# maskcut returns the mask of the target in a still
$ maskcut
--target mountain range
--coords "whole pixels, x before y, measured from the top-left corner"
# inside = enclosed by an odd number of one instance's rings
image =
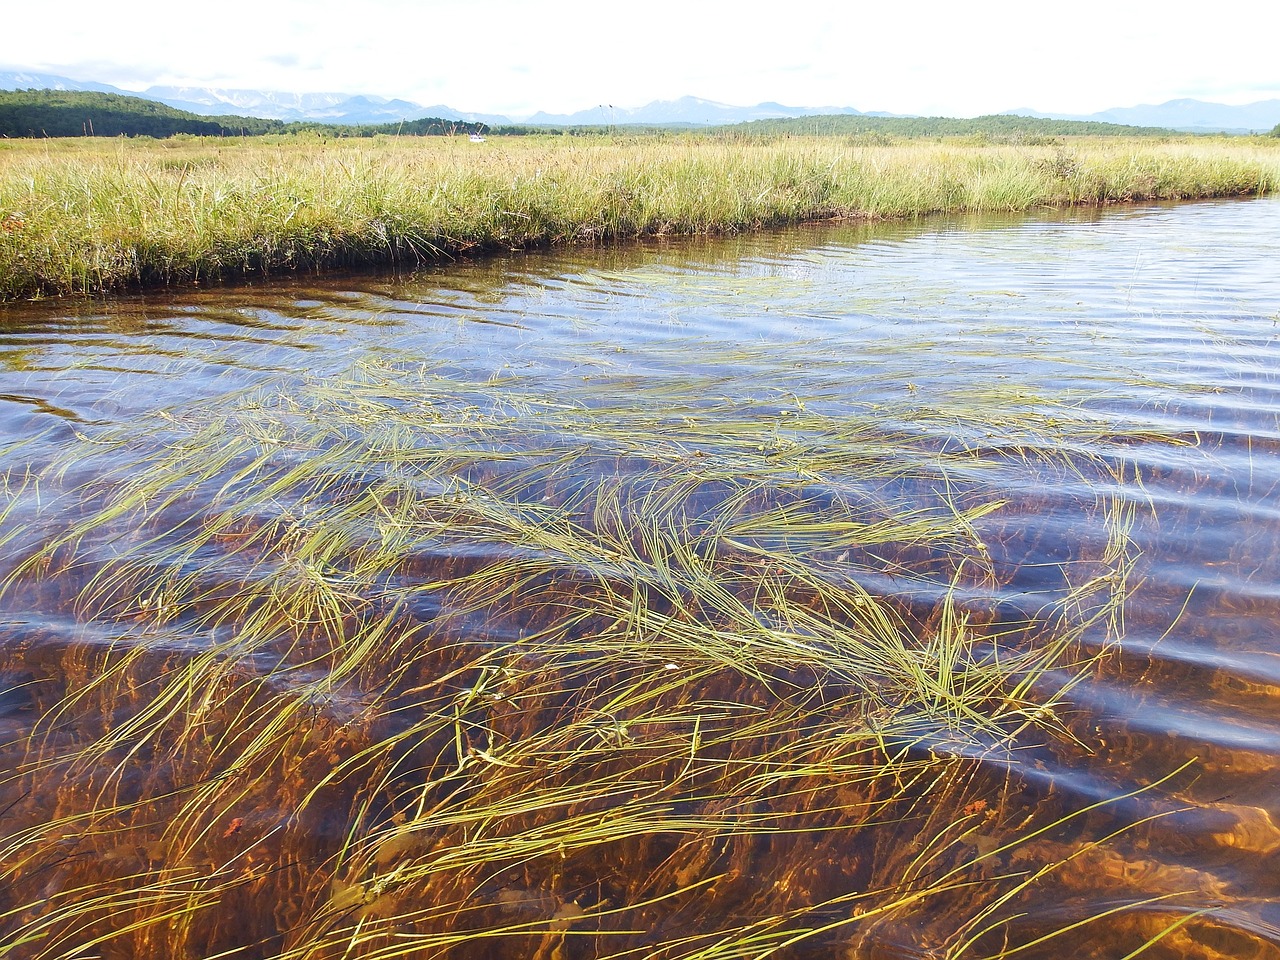
[[[630,124],[707,126],[739,123],[757,120],[823,115],[859,115],[894,116],[883,112],[866,114],[851,107],[790,107],[772,101],[749,106],[735,106],[686,95],[676,100],[660,100],[635,108],[616,107],[606,103],[570,114],[554,114],[539,112],[519,122],[531,125],[626,125]]]
[[[1189,132],[1221,132],[1234,133],[1267,132],[1280,123],[1280,98],[1234,106],[1183,98],[1171,100],[1161,104],[1114,108],[1088,115],[1042,113],[1031,109],[1009,110],[1007,114],[1055,119],[1096,121],[1127,125],[1154,126]]]
[[[345,93],[287,93],[275,91],[156,86],[140,92],[128,91],[103,83],[80,81],[57,75],[17,71],[0,73],[0,89],[28,89],[85,90],[139,96],[205,116],[241,115],[284,120],[380,124],[430,117],[477,121],[492,125],[618,125],[637,124],[702,126],[731,124],[763,119],[832,115],[896,116],[878,111],[863,112],[851,107],[793,107],[771,102],[741,107],[689,96],[633,108],[601,104],[570,114],[537,113],[526,117],[470,112],[440,104],[424,106],[407,100]],[[1030,107],[1008,110],[1005,114],[1059,119],[1080,120],[1165,128],[1190,132],[1267,132],[1280,122],[1280,99],[1235,106],[1180,98],[1162,104],[1119,107],[1087,115],[1038,112]]]

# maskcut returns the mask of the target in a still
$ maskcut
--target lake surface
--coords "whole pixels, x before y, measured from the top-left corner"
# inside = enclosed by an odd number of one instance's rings
[[[1280,958],[1280,200],[850,226],[822,225],[716,240],[499,257],[410,275],[126,297],[110,302],[0,307],[0,939],[18,956],[1125,956],[1149,941],[1151,957]],[[355,504],[357,495],[389,477],[403,487],[417,444],[450,449],[423,497],[471,499],[469,537],[441,527],[409,562],[368,575],[401,616],[452,643],[504,649],[562,629],[549,612],[643,561],[655,617],[697,619],[662,591],[677,561],[697,568],[723,560],[697,551],[732,503],[733,523],[715,530],[736,564],[730,590],[769,629],[809,637],[798,609],[829,611],[825,583],[929,632],[955,621],[953,605],[982,626],[966,664],[1035,649],[1040,629],[1064,632],[1065,652],[1029,674],[1018,695],[1049,705],[996,731],[943,706],[915,709],[804,647],[759,689],[850,690],[904,724],[877,747],[927,772],[871,840],[834,818],[831,783],[757,800],[747,820],[690,859],[710,804],[685,782],[709,731],[755,694],[722,678],[684,696],[726,703],[716,719],[672,706],[667,728],[685,738],[654,777],[684,784],[662,802],[683,817],[559,869],[511,840],[444,881],[439,850],[470,848],[498,817],[408,833],[410,787],[337,791],[342,771],[420,729],[414,710],[444,717],[378,783],[429,780],[478,756],[494,777],[524,762],[461,721],[483,684],[515,666],[480,666],[450,687],[452,702],[405,699],[438,678],[344,674],[333,651],[299,653],[329,622],[231,650],[267,600],[324,577],[336,632],[353,641],[369,588],[357,552],[263,561],[224,545],[324,512],[283,480],[276,497],[218,525],[269,471],[333,457],[320,488]],[[217,747],[198,747],[165,678],[221,655],[249,687],[278,677],[289,696],[344,733],[281,739],[278,809],[245,788],[205,823],[174,819],[165,799],[230,783]],[[176,949],[122,929],[107,907],[78,925],[72,910],[105,890],[146,915],[218,915]],[[941,531],[857,540],[842,513],[911,512]],[[468,602],[472,572],[538,555],[538,577]],[[620,720],[629,707],[563,707],[573,725],[609,713],[596,745],[636,741]],[[258,693],[223,702],[224,729],[266,729]],[[548,532],[565,515],[611,548],[585,559]],[[224,464],[168,501],[164,476],[231,449]],[[383,838],[362,879],[349,872],[358,829]],[[755,926],[731,947],[701,940],[713,918]],[[408,893],[455,898],[449,921],[410,910]],[[916,903],[885,879],[895,872],[946,886]],[[395,504],[381,518],[324,518],[336,530],[397,527]],[[654,626],[655,665],[676,675],[682,655]],[[113,496],[135,497],[73,543],[70,525],[110,512]],[[431,929],[486,929],[472,945],[429,939]],[[610,624],[576,620],[563,638],[608,636]],[[795,707],[795,694],[759,694],[759,714]],[[620,811],[649,804],[647,788],[610,794]],[[657,516],[667,547],[628,531]],[[348,444],[367,458],[349,469],[336,458]],[[129,487],[139,476],[163,476],[152,493]],[[760,732],[762,751],[795,732]]]

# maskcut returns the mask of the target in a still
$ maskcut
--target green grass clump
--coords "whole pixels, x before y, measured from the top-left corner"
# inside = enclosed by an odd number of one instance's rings
[[[601,374],[570,399],[514,378],[482,380],[396,356],[320,382],[277,384],[95,438],[10,497],[36,511],[10,543],[5,608],[42,611],[25,629],[31,723],[9,748],[0,794],[0,951],[43,960],[86,956],[700,958],[867,956],[882,943],[949,957],[1018,954],[1003,924],[1082,852],[1053,833],[1097,811],[1017,804],[1019,752],[1075,746],[1061,704],[1119,635],[1131,563],[1132,501],[1086,492],[1081,511],[1109,536],[1063,561],[1063,588],[1013,616],[994,602],[1003,576],[992,558],[1001,510],[980,479],[1012,458],[1114,488],[1116,466],[1052,451],[1086,444],[1104,426],[1081,409],[1060,410],[1050,443],[1012,404],[985,398],[984,448],[932,446],[910,424],[939,414],[915,405],[833,416],[818,398],[751,399],[710,378],[636,388]],[[40,623],[62,623],[75,642],[44,636]],[[1152,936],[1143,913],[1131,948]]]
[[[831,217],[888,218],[961,211],[1023,211],[1037,206],[1256,195],[1273,188],[1280,162],[1263,141],[1171,143],[1101,140],[1054,146],[973,146],[934,144],[870,147],[835,138],[733,142],[688,136],[621,141],[568,138],[493,138],[480,146],[458,138],[350,141],[191,140],[158,142],[85,140],[5,142],[0,148],[0,299],[101,293],[128,287],[204,283],[272,273],[390,265],[409,266],[474,252],[545,245],[612,241],[650,235],[719,233]]]

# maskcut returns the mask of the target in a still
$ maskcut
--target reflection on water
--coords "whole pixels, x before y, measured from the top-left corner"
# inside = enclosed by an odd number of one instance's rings
[[[1280,645],[1280,275],[1280,203],[1260,201],[1028,218],[800,228],[776,234],[455,264],[422,274],[10,309],[0,315],[0,465],[9,472],[0,527],[7,574],[29,559],[0,601],[0,749],[9,774],[0,785],[0,940],[18,956],[701,956],[865,957],[1127,955],[1150,940],[1150,957],[1280,957]],[[913,713],[903,691],[922,662],[958,691],[1004,659],[1026,688],[983,693],[991,728],[942,699]],[[926,640],[863,676],[851,637],[877,629],[871,610]],[[687,678],[681,645],[695,640],[716,662]],[[164,940],[113,918],[166,914]],[[95,516],[90,536],[39,554],[81,518]],[[176,693],[175,676],[217,679],[202,695]],[[248,780],[233,758],[256,757],[266,780]],[[607,822],[611,846],[573,845]],[[968,637],[956,660],[929,644]],[[598,792],[571,802],[555,793],[585,783]],[[890,759],[902,765],[894,785],[873,772]],[[793,644],[780,658],[753,631]],[[110,907],[73,912],[111,888]]]

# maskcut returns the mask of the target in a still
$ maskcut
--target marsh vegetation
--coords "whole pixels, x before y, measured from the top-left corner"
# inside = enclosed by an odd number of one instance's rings
[[[1173,143],[1105,139],[1036,146],[919,142],[877,147],[841,137],[728,141],[683,137],[586,141],[575,138],[501,138],[478,146],[460,138],[386,138],[357,142],[300,138],[157,141],[6,141],[0,144],[0,299],[101,293],[134,286],[185,285],[282,273],[388,265],[406,268],[474,253],[656,236],[721,233],[828,218],[903,218],[943,212],[1025,211],[1038,207],[1264,194],[1276,184],[1280,155],[1269,140]]]

